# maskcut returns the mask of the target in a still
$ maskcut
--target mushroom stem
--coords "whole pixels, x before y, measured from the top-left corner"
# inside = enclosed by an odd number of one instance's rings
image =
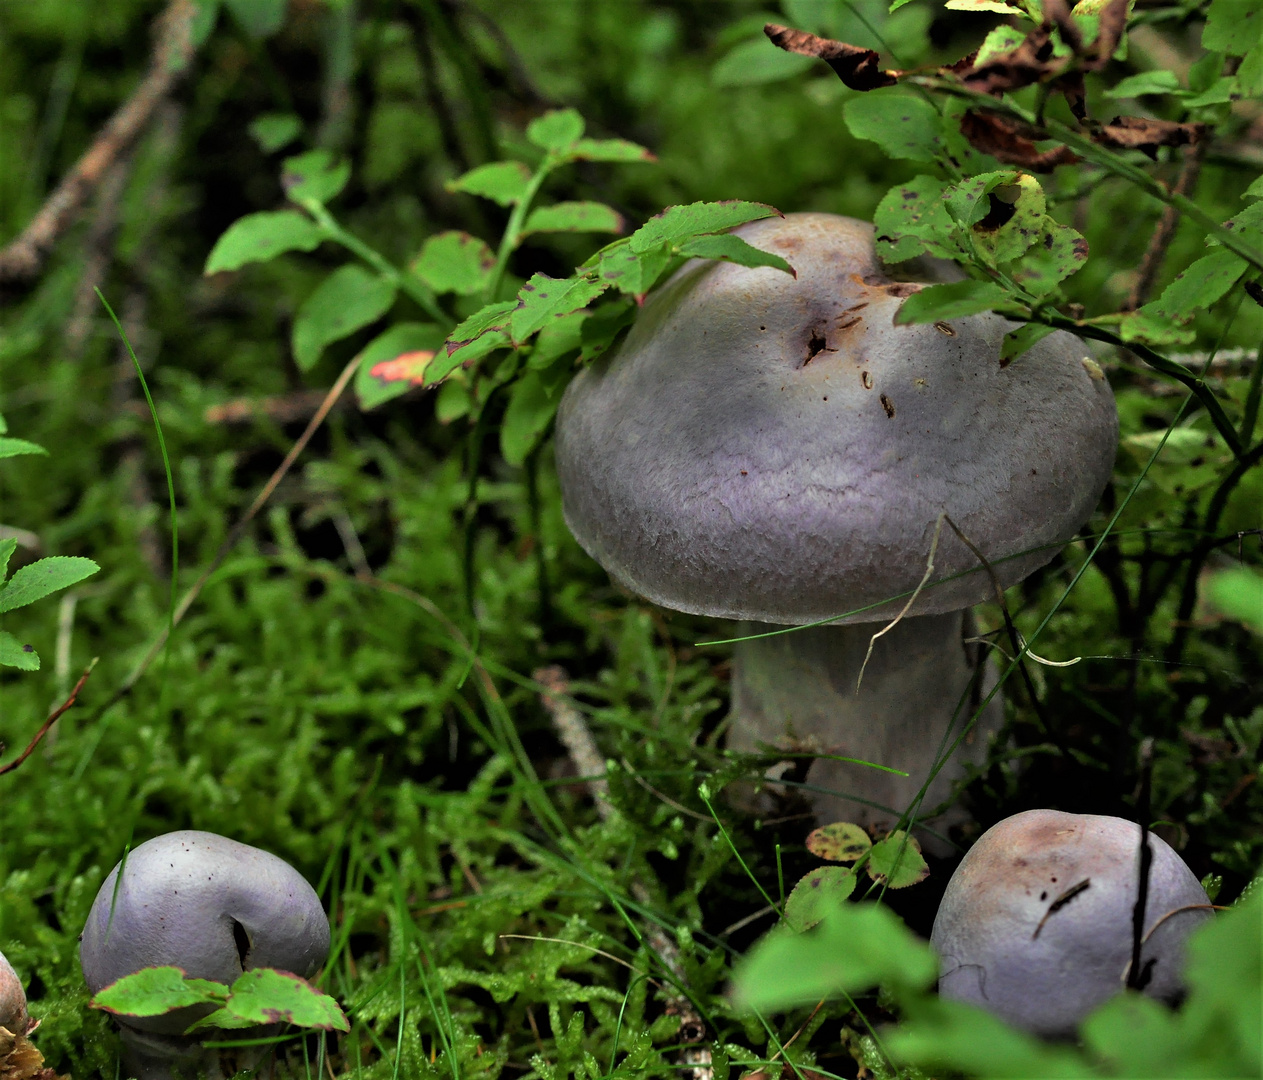
[[[807,627],[783,634],[740,642],[735,649],[729,748],[752,753],[768,746],[854,758],[906,772],[906,776],[822,757],[812,763],[805,782],[830,793],[806,792],[820,821],[851,820],[870,828],[889,828],[912,803],[931,770],[941,747],[948,749],[996,679],[992,671],[978,679],[979,648],[963,641],[973,630],[968,610],[904,619],[876,641],[857,692],[857,683],[872,637],[883,625],[869,623]],[[989,737],[1003,724],[1003,710],[999,695],[993,698],[956,753],[930,784],[920,809],[924,814],[949,798],[953,784],[965,774],[967,765],[983,762]],[[954,808],[928,821],[940,830],[966,816]],[[946,846],[921,833],[922,846],[935,853]],[[745,624],[743,633],[757,633],[776,628],[760,624]]]

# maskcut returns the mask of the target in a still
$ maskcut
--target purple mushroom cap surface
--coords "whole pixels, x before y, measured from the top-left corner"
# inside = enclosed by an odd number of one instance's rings
[[[315,973],[327,956],[330,942],[330,925],[315,890],[298,871],[276,855],[209,832],[188,830],[164,834],[143,843],[128,854],[120,884],[118,866],[106,877],[89,914],[80,942],[81,967],[91,993],[145,967],[175,965],[189,976],[231,984],[245,969],[276,968],[306,977]],[[147,1031],[180,1034],[196,1016],[185,1011],[152,1018],[125,1017],[125,1023]]]
[[[1056,331],[1006,368],[1000,365],[1001,341],[1016,325],[990,313],[930,325],[896,326],[892,322],[904,299],[922,286],[889,278],[874,250],[872,225],[835,215],[804,212],[747,224],[734,234],[786,258],[798,274],[694,259],[649,298],[624,342],[573,380],[560,405],[556,428],[556,456],[566,522],[583,547],[620,582],[658,605],[699,614],[781,624],[805,623],[876,604],[844,621],[871,622],[892,617],[922,578],[940,514],[946,513],[994,564],[1003,585],[1013,584],[1050,559],[1088,517],[1110,476],[1118,437],[1113,395],[1078,337]],[[943,526],[935,562],[935,580],[965,574],[923,592],[913,614],[938,614],[973,605],[994,593],[974,554]]]
[[[930,942],[942,961],[939,991],[943,997],[975,1004],[1026,1030],[1045,1036],[1068,1037],[1088,1014],[1124,988],[1133,949],[1133,909],[1137,899],[1140,829],[1136,823],[1116,817],[1070,814],[1052,810],[1031,810],[1001,821],[986,832],[967,853],[949,883],[934,923]],[[1173,1002],[1181,996],[1184,944],[1189,934],[1211,916],[1208,896],[1190,869],[1167,843],[1150,833],[1152,854],[1141,957],[1142,991],[1149,996]]]
[[[13,1034],[26,1034],[30,1023],[27,1008],[27,1002],[21,980],[5,956],[0,952],[0,1027],[4,1027]]]

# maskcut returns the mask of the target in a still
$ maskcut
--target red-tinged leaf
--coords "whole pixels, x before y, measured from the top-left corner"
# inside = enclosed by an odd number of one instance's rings
[[[373,340],[360,354],[360,364],[355,381],[355,392],[360,408],[368,410],[405,393],[412,387],[422,385],[426,369],[444,340],[444,333],[437,325],[417,323],[401,323],[391,328]]]
[[[1035,139],[1048,137],[1028,125],[990,113],[971,110],[964,113],[960,120],[961,132],[974,148],[1004,163],[1020,166],[1032,172],[1050,172],[1058,165],[1075,163],[1080,159],[1066,146],[1058,146],[1041,152],[1036,146]]]
[[[1183,123],[1147,118],[1127,116],[1117,116],[1108,124],[1101,127],[1092,137],[1095,142],[1112,148],[1140,150],[1152,158],[1156,158],[1156,150],[1162,146],[1174,146],[1191,145],[1200,141],[1206,135],[1206,125],[1199,123]]]
[[[769,23],[764,26],[764,33],[774,45],[788,52],[819,58],[829,64],[845,85],[853,90],[864,91],[897,84],[899,73],[879,68],[879,54],[873,50],[818,36],[778,24]]]

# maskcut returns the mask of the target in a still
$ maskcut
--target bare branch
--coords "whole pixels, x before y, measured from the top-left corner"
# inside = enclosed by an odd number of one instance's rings
[[[8,764],[0,767],[0,775],[13,771],[25,761],[59,718],[73,706],[81,689],[86,682],[96,662],[95,658],[78,680],[66,701],[52,712],[20,755]]]

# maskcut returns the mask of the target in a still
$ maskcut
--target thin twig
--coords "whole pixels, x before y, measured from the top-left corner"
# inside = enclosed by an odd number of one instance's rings
[[[1168,204],[1164,208],[1139,267],[1137,279],[1128,298],[1122,307],[1123,311],[1134,311],[1146,303],[1163,265],[1168,248],[1175,234],[1182,213],[1176,206]],[[1192,144],[1185,151],[1173,193],[1182,196],[1189,196],[1197,183],[1209,140],[1202,140]]]
[[[95,290],[105,286],[106,276],[114,257],[113,242],[118,225],[122,200],[135,156],[128,152],[120,156],[107,171],[101,184],[92,220],[84,246],[82,261],[83,268],[76,291],[72,313],[66,327],[65,342],[66,355],[77,360],[82,354],[93,327],[93,318],[98,306]]]
[[[30,280],[39,274],[58,239],[73,222],[119,156],[132,145],[151,120],[159,104],[165,100],[188,69],[194,53],[192,26],[198,8],[193,0],[173,0],[157,21],[154,46],[147,75],[134,92],[114,113],[70,172],[65,176],[21,234],[0,251],[0,281]]]
[[[0,775],[13,771],[25,761],[59,718],[73,706],[79,693],[97,662],[95,657],[76,683],[66,701],[49,715],[25,749],[14,761],[0,767]],[[4,749],[0,744],[0,752]]]

